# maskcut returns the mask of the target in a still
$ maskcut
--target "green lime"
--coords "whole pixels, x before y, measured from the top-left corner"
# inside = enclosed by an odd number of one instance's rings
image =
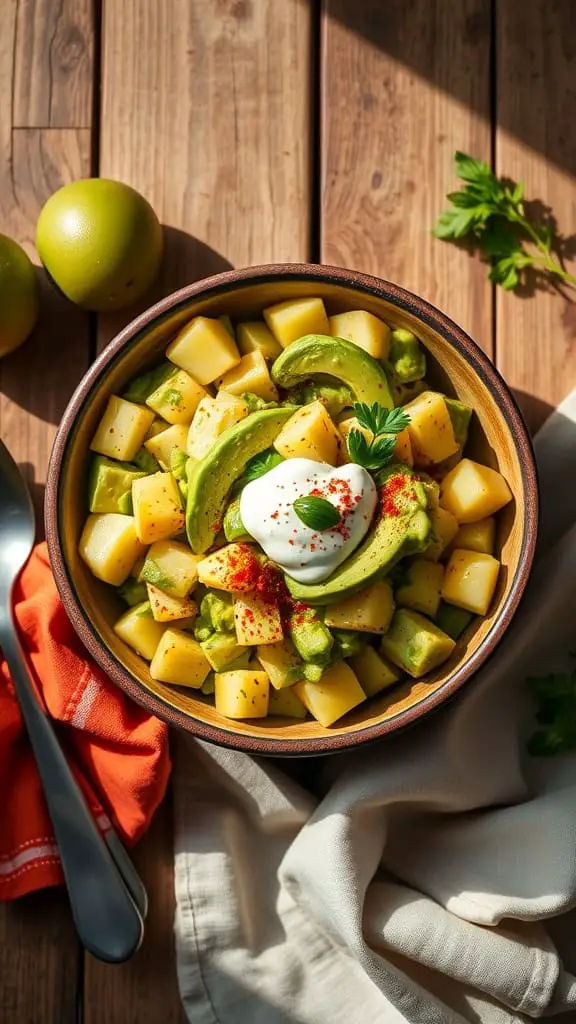
[[[36,271],[28,256],[17,242],[0,233],[0,356],[6,355],[24,342],[31,332],[37,320],[39,303]]]
[[[94,178],[76,181],[61,188],[49,198],[42,210],[38,221],[36,242],[38,253],[52,280],[69,299],[85,309],[96,311],[116,310],[131,303],[147,290],[158,273],[162,254],[162,228],[152,207],[136,190],[122,183],[105,179]]]

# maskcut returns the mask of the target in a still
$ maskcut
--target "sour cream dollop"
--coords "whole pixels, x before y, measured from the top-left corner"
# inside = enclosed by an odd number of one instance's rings
[[[240,501],[240,515],[247,532],[259,543],[269,558],[276,562],[287,574],[299,582],[316,584],[327,578],[355,549],[368,531],[376,507],[377,497],[375,485],[369,473],[356,463],[336,468],[309,459],[288,459],[261,477],[247,484],[242,491]],[[342,515],[338,525],[327,530],[317,531],[304,524],[294,510],[293,503],[297,498],[310,495],[330,501]]]

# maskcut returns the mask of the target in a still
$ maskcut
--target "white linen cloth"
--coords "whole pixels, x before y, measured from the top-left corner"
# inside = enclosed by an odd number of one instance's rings
[[[553,415],[535,439],[544,507],[537,563],[524,602],[498,651],[455,700],[415,727],[356,752],[307,762],[303,769],[313,781],[314,797],[293,778],[296,763],[265,761],[179,736],[174,784],[177,965],[181,997],[192,1024],[507,1024],[559,1014],[559,1024],[576,1017],[576,944],[576,872],[576,753],[534,760],[525,753],[525,739],[533,727],[531,701],[524,677],[576,665],[569,653],[576,644],[576,392]]]

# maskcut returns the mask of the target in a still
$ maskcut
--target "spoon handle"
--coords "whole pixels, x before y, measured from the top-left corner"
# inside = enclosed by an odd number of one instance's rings
[[[143,919],[111,854],[95,823],[41,703],[13,622],[4,620],[0,634],[0,643],[8,665],[35,756],[57,842],[75,924],[81,941],[85,948],[99,959],[111,963],[121,963],[130,958],[140,945],[143,937]]]

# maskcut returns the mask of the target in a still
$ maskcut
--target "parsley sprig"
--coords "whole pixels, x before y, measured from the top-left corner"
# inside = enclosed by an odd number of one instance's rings
[[[371,434],[371,438],[367,438],[364,433],[356,429],[351,430],[347,439],[347,447],[351,460],[367,469],[377,470],[391,462],[394,456],[397,435],[407,428],[410,420],[403,408],[387,409],[378,403],[355,403],[354,410],[358,425]]]
[[[561,752],[576,749],[576,670],[571,672],[551,673],[545,676],[529,678],[527,684],[538,701],[537,720],[541,727],[531,737],[528,742],[528,749],[531,754],[539,756],[550,755]]]
[[[576,277],[565,270],[553,254],[554,230],[549,223],[541,225],[535,223],[527,216],[524,205],[524,192],[522,184],[509,184],[496,176],[488,165],[461,152],[455,152],[455,173],[465,184],[462,188],[446,195],[452,206],[441,214],[433,230],[435,237],[446,241],[469,240],[491,266],[489,278],[507,290],[513,290],[521,284],[523,272],[528,268],[533,268],[569,285],[576,286]]]

